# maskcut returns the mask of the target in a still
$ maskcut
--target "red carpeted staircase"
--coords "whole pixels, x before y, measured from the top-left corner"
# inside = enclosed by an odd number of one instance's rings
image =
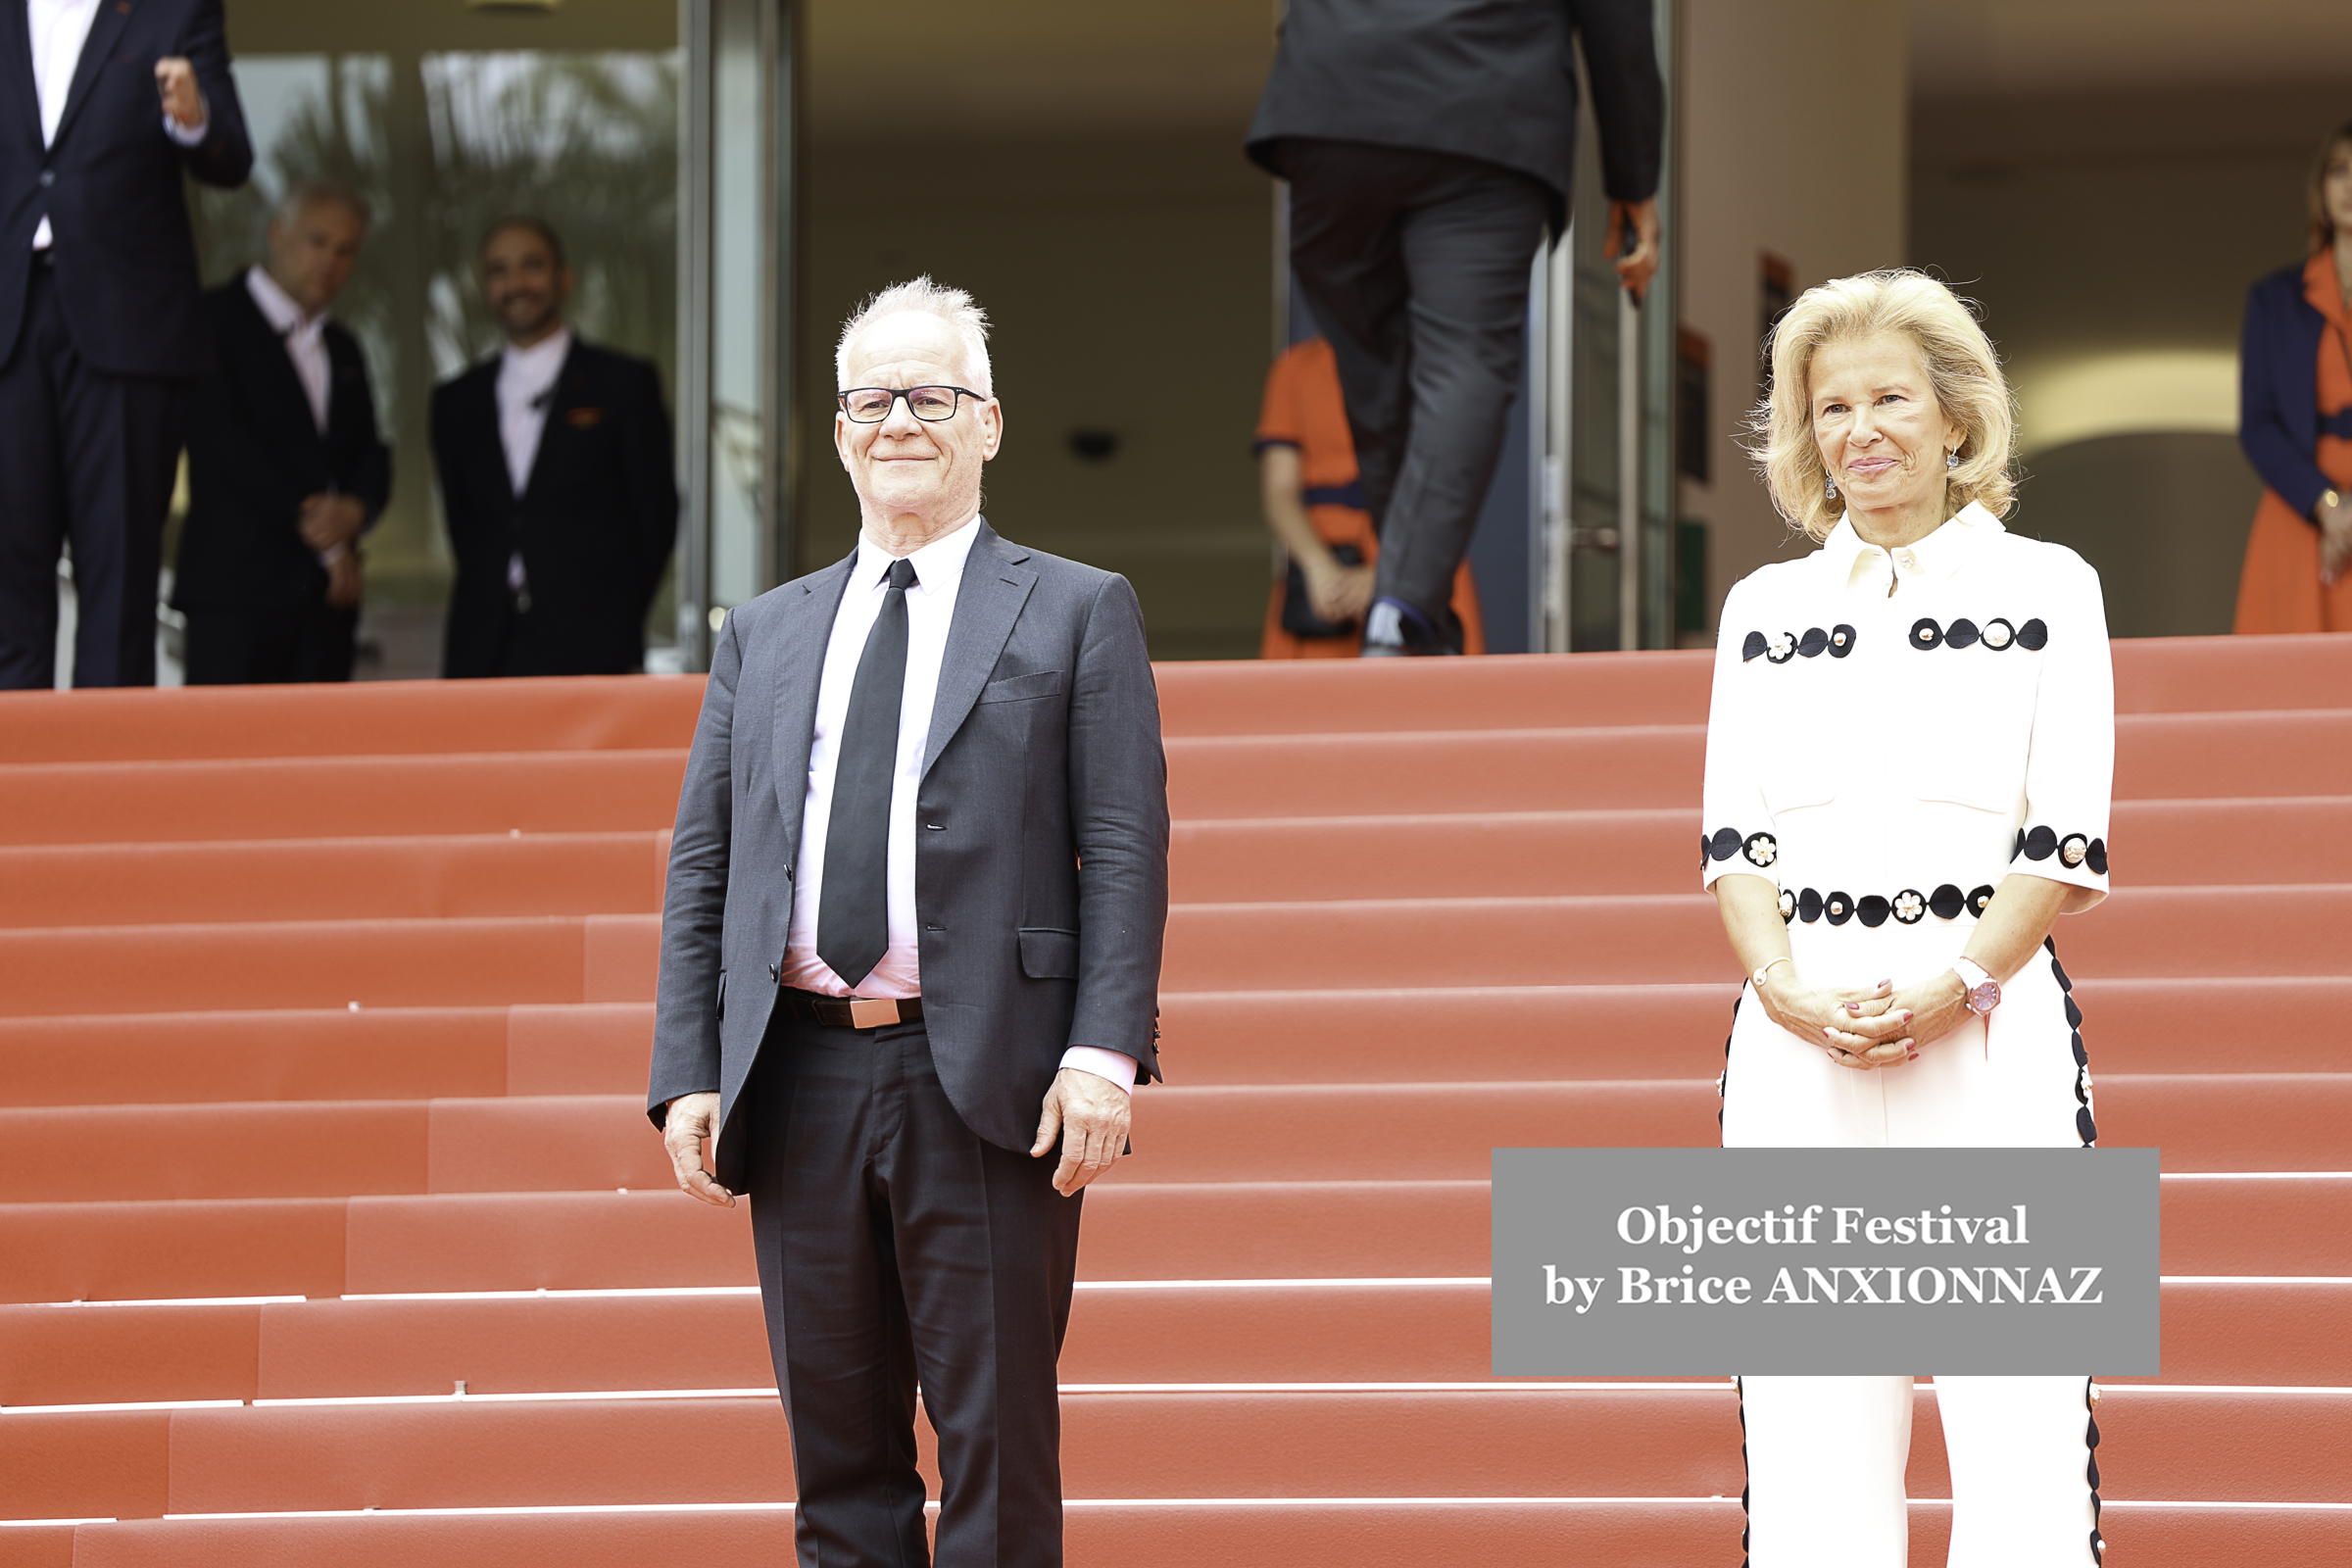
[[[0,1566],[562,1564],[789,1560],[791,1477],[742,1220],[681,1198],[641,1108],[666,832],[699,685],[643,679],[0,697]],[[1487,1376],[1485,1174],[1494,1145],[1708,1145],[1735,967],[1690,868],[1708,671],[1705,655],[1162,667],[1176,830],[1163,1087],[1138,1099],[1137,1156],[1092,1195],[1063,1380],[1073,1564],[1737,1564],[1741,1478],[1735,1396],[1725,1383],[1496,1383]],[[2107,1387],[2098,1411],[2110,1562],[2144,1568],[2352,1561],[2352,638],[2122,644],[2115,897],[2058,933],[2086,1014],[2103,1142],[2165,1149],[2165,1377]],[[1926,1387],[1912,1459],[1915,1561],[1942,1560],[1944,1465]]]

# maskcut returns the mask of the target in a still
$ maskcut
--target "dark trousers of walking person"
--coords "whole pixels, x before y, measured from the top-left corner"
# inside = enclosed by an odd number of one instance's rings
[[[942,1483],[936,1559],[941,1568],[1060,1568],[1063,1548],[1056,1365],[1071,1303],[1083,1194],[1064,1199],[1053,1189],[1054,1163],[989,1144],[967,1128],[943,1090],[922,1023],[859,1029],[792,1021],[777,1009],[737,1113],[748,1118],[748,1197],[771,1350],[792,1436],[800,1564],[922,1568],[930,1561],[915,1443],[917,1396],[938,1437]]]
[[[1536,177],[1481,160],[1425,150],[1296,137],[1283,144],[1282,169],[1291,183],[1292,263],[1315,318],[1333,344],[1366,501],[1381,537],[1375,594],[1410,608],[1458,651],[1461,632],[1448,608],[1454,574],[1469,546],[1503,441],[1505,415],[1518,393],[1523,365],[1530,269],[1546,224],[1551,194]]]
[[[177,378],[114,375],[94,369],[77,354],[57,300],[54,274],[44,252],[32,265],[22,329],[7,363],[0,366],[0,690],[53,686],[59,607],[55,573],[63,545],[71,541],[77,607],[74,680],[76,686],[141,686],[154,684],[157,594],[163,533],[188,418],[191,382]]]

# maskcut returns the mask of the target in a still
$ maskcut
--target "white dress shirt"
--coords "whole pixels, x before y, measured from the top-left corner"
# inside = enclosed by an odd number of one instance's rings
[[[915,902],[915,808],[941,670],[964,565],[977,535],[977,516],[910,555],[917,580],[906,593],[908,637],[897,758],[888,821],[886,891],[888,949],[855,994],[877,998],[912,998],[920,996],[918,929]],[[834,621],[822,667],[808,763],[792,914],[780,979],[782,985],[825,995],[848,996],[853,991],[815,952],[823,870],[841,737],[859,662],[888,591],[885,577],[894,558],[863,536]],[[1099,1047],[1072,1046],[1061,1062],[1133,1089],[1135,1058]]]
[[[28,35],[44,147],[52,146],[65,112],[82,49],[99,9],[99,0],[26,0]],[[180,146],[200,146],[209,128],[209,119],[201,100],[198,125],[183,128],[167,114],[162,117],[165,130]],[[50,248],[54,239],[48,217],[44,216],[36,226],[31,245],[36,252]]]
[[[260,266],[254,266],[246,272],[246,288],[266,320],[283,341],[290,361],[310,406],[316,427],[322,437],[327,429],[330,408],[331,367],[322,332],[327,318],[323,312],[307,317],[298,303]]]
[[[564,327],[529,347],[505,346],[496,384],[501,441],[514,494],[518,500],[526,493],[555,391],[573,339],[569,327]],[[518,594],[527,588],[526,569],[519,550],[510,556],[508,587]]]

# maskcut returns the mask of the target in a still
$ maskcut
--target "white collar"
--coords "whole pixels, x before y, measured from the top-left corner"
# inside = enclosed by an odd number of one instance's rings
[[[1900,570],[1935,580],[1951,575],[1985,539],[2006,532],[2004,524],[1979,503],[1971,503],[1928,535],[1891,553]],[[1842,516],[1824,541],[1818,557],[1840,580],[1848,583],[1863,566],[1884,578],[1885,564],[1890,553],[1864,540],[1853,526],[1849,513]]]
[[[552,382],[560,372],[572,344],[572,332],[566,324],[535,344],[522,348],[508,342],[502,349],[501,378],[512,377],[526,383]]]
[[[978,533],[979,513],[955,529],[921,547],[906,557],[913,564],[917,583],[927,596],[956,588]],[[870,588],[881,580],[895,558],[860,532],[857,562],[853,564],[849,587],[853,591]]]
[[[266,320],[280,336],[301,335],[307,339],[321,334],[326,318],[325,312],[306,316],[301,307],[264,268],[257,265],[248,269],[246,275],[247,290]]]

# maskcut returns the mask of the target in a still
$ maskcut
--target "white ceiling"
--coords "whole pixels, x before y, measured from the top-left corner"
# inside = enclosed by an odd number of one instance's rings
[[[2344,84],[2347,115],[2352,115],[2352,0],[1905,0],[1913,92],[1922,99],[2219,86],[2332,78]]]

